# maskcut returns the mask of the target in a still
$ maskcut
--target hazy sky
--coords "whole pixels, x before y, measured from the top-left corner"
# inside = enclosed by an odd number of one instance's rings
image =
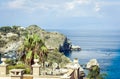
[[[25,26],[24,27],[34,24],[35,24],[45,29],[67,29],[87,29],[85,28],[94,29],[120,29],[120,0],[0,0],[0,26],[6,26],[11,25],[9,26],[15,25]]]

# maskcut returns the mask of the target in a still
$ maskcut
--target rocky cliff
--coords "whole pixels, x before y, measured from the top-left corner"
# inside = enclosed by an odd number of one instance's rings
[[[69,39],[68,41],[67,37],[60,33],[56,32],[51,32],[45,31],[45,30],[40,28],[39,26],[35,25],[31,25],[26,28],[19,26],[15,26],[9,27],[11,26],[5,26],[0,28],[0,51],[1,53],[4,52],[2,53],[7,52],[13,50],[17,50],[18,47],[23,43],[25,35],[28,34],[32,34],[34,33],[40,35],[41,39],[45,42],[45,46],[46,45],[48,49],[52,50],[54,49],[58,49],[63,52],[63,51],[68,50],[70,50],[71,45],[70,44]]]

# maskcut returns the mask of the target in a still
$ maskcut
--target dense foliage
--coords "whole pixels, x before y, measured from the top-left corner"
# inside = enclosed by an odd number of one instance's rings
[[[47,49],[44,43],[40,38],[38,35],[35,34],[31,35],[27,35],[24,41],[24,42],[19,50],[21,50],[18,52],[21,52],[20,56],[21,54],[21,58],[20,59],[25,63],[29,65],[32,65],[34,63],[34,59],[36,59],[36,58],[40,60],[40,62],[44,63],[42,62],[44,62],[46,57],[47,57],[47,53],[48,53]]]
[[[8,43],[4,40],[0,39],[0,47],[2,47],[6,45]]]
[[[23,63],[19,63],[21,64],[11,65],[9,65],[7,69],[9,71],[9,70],[14,69],[25,69],[25,73],[28,74],[32,73],[31,72],[31,68],[27,65]],[[8,73],[10,72],[7,72],[7,74]]]
[[[55,50],[51,52],[48,54],[48,58],[47,61],[52,64],[53,63],[57,63],[62,67],[66,65],[66,64],[70,62],[70,59],[66,57],[65,56],[62,52],[61,54],[56,48]]]
[[[104,74],[100,74],[100,68],[98,66],[94,65],[95,66],[92,66],[89,70],[88,76],[87,74],[88,79],[106,79],[104,78],[108,75]]]

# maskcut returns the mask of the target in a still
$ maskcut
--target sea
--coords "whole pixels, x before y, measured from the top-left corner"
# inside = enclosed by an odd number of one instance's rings
[[[107,74],[107,75],[106,79],[120,79],[120,30],[118,29],[106,30],[108,29],[104,30],[91,30],[87,29],[89,30],[73,29],[75,30],[69,29],[55,29],[53,30],[54,29],[48,31],[55,31],[59,32],[63,34],[71,41],[72,45],[76,45],[80,46],[82,50],[81,51],[77,51],[67,52],[64,54],[72,60],[75,58],[78,58],[79,59],[79,63],[80,65],[84,65],[88,63],[90,59],[97,59],[97,60],[100,65],[100,69],[101,73],[103,73]]]

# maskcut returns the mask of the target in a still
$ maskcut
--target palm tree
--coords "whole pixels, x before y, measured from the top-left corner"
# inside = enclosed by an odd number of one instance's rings
[[[43,68],[45,65],[45,61],[47,60],[48,52],[47,48],[44,44],[43,47],[42,45],[40,50],[41,50],[39,53],[40,60],[43,64]]]
[[[22,51],[20,59],[25,63],[29,65],[31,65],[35,62],[33,61],[35,58],[39,58],[42,63],[43,63],[44,60],[45,62],[44,58],[46,58],[48,51],[47,53],[47,48],[44,43],[40,38],[38,35],[34,34],[32,35],[27,35],[25,39],[23,44],[20,49]]]

